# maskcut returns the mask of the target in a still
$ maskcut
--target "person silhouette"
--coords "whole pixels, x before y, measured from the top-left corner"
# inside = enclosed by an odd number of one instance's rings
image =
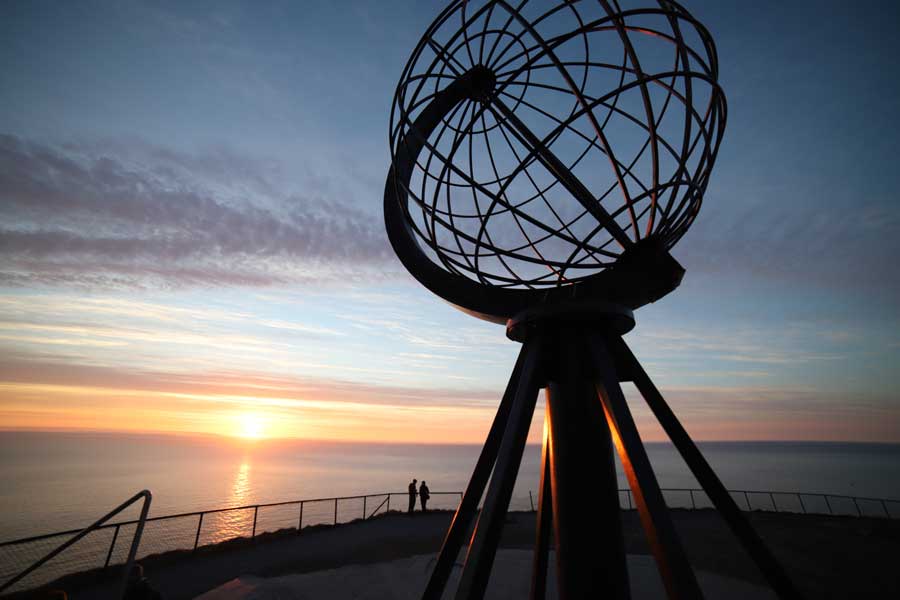
[[[161,600],[161,594],[150,585],[149,581],[144,575],[142,564],[134,563],[129,574],[128,582],[124,597],[125,600]]]
[[[413,479],[411,483],[409,484],[408,489],[409,498],[408,511],[409,514],[413,513],[415,505],[416,497],[416,486],[417,480]]]
[[[430,493],[425,481],[423,480],[419,489],[419,495],[422,509],[422,513],[427,512],[427,502],[430,497]]]

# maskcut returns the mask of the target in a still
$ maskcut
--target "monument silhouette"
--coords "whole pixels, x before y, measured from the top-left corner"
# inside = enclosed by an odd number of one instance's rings
[[[523,345],[465,494],[447,533],[422,599],[439,600],[469,530],[475,525],[455,598],[483,598],[541,387],[547,392],[531,598],[544,598],[550,536],[555,540],[559,598],[630,597],[613,451],[620,457],[650,546],[670,599],[703,597],[674,526],[619,383],[632,381],[717,509],[780,598],[798,597],[794,587],[721,483],[621,336],[634,327],[633,311],[668,294],[680,285],[684,270],[669,253],[698,214],[725,127],[727,102],[718,82],[718,59],[711,34],[678,3],[666,0],[625,5],[615,0],[549,3],[456,0],[440,13],[414,49],[395,92],[390,125],[391,164],[384,193],[385,224],[392,247],[408,271],[426,288],[472,316],[505,325],[507,337]]]

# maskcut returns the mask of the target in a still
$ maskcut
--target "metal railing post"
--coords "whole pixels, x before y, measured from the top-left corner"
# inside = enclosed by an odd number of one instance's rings
[[[334,525],[337,525],[338,519],[338,500],[336,497],[334,500]]]
[[[124,599],[128,588],[128,583],[132,566],[136,557],[138,548],[140,543],[144,527],[146,522],[152,496],[148,490],[144,490],[133,497],[136,499],[142,496],[144,501],[126,562],[124,566],[122,581],[120,585],[120,592],[117,597]]]
[[[827,507],[829,511],[830,512],[828,513],[833,515],[833,510],[828,499],[828,495],[823,493],[823,497],[825,501]]]
[[[856,508],[858,515],[858,516],[862,516],[860,508],[857,502],[857,501],[856,497],[852,497],[853,502]]]
[[[254,514],[252,530],[251,539],[254,539],[257,525],[257,519],[259,506],[257,504],[254,508]]]
[[[886,502],[882,498],[881,503],[884,511],[887,518],[891,518],[891,515],[887,508]]]
[[[778,512],[777,504],[776,504],[773,493],[770,492],[769,495],[773,506],[774,512]]]
[[[752,511],[752,507],[749,498],[748,492],[744,491],[743,493],[745,498],[746,504],[747,502],[748,511]]]
[[[797,493],[797,497],[800,503],[800,504],[803,514],[806,514],[807,512],[805,508],[805,506],[802,499],[802,495],[799,493]]]
[[[300,510],[298,524],[298,532],[299,534],[302,530],[302,523],[303,517],[304,503],[302,500],[300,503]]]
[[[367,496],[363,496],[363,508],[362,512],[363,520],[365,520],[367,511],[366,512]]]
[[[390,503],[391,495],[390,493],[388,494],[386,511],[388,514],[390,511]]]
[[[532,513],[533,512],[535,512],[535,508],[533,500],[532,492],[533,491],[529,490],[529,499]]]
[[[196,550],[198,547],[204,515],[202,511],[199,516],[198,523],[193,550]]]
[[[116,525],[104,566],[104,569],[108,567],[110,562],[111,558],[115,545],[120,529],[120,525]]]
[[[628,501],[628,505],[629,509],[633,509],[632,503],[632,499],[631,490],[629,489],[630,490],[626,490],[627,499]]]
[[[385,505],[388,499],[388,497],[386,497],[372,512],[368,517],[369,518],[373,517],[378,511],[381,507]]]
[[[75,533],[75,535],[35,562],[18,574],[0,585],[0,593],[8,589],[64,551],[100,527],[110,519],[138,500],[143,499],[143,505],[126,562],[124,566],[123,575],[118,597],[123,597],[126,590],[130,570],[136,554],[147,517],[152,496],[148,490],[143,490],[132,497],[87,527]]]
[[[696,505],[694,495],[693,490],[688,490],[690,495],[692,507],[692,509],[696,509]]]

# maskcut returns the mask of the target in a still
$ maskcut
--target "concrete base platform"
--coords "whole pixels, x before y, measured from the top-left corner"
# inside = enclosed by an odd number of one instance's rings
[[[348,566],[330,570],[268,578],[242,576],[201,595],[197,600],[418,600],[433,566],[435,554],[417,556],[381,563]],[[486,598],[493,600],[521,600],[529,595],[532,552],[525,550],[501,550],[497,555]],[[773,600],[776,596],[766,588],[725,576],[699,571],[697,575],[707,600]],[[629,576],[633,600],[665,599],[665,592],[653,558],[645,555],[628,555]],[[556,599],[554,559],[551,555],[547,599]],[[453,598],[460,571],[459,565],[454,571],[444,599]]]

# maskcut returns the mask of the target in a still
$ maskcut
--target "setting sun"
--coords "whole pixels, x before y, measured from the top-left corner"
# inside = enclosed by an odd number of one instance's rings
[[[253,413],[246,413],[238,415],[238,424],[237,435],[242,438],[247,439],[260,439],[264,437],[265,429],[265,424],[264,420],[260,415]]]

